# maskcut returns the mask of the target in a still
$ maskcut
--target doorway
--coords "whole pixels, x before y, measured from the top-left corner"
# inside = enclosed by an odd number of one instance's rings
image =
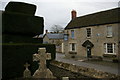
[[[87,57],[90,58],[91,56],[91,47],[87,47]]]
[[[86,53],[88,54],[86,54],[88,58],[89,58],[93,57],[91,55],[91,50],[93,47],[94,46],[92,42],[88,40],[87,40],[81,45],[86,48]]]

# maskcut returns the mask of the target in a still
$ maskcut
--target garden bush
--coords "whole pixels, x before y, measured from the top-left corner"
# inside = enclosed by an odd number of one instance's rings
[[[115,63],[118,63],[119,62],[118,58],[114,58],[111,60]]]
[[[10,12],[22,13],[32,15],[34,15],[36,10],[36,5],[24,3],[22,2],[17,3],[19,2],[9,2],[7,6],[5,7],[5,11]]]

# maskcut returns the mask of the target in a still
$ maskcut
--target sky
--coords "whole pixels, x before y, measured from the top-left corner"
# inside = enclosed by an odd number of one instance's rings
[[[37,16],[44,17],[44,30],[46,30],[46,29],[50,31],[51,31],[51,27],[53,27],[55,25],[59,25],[63,27],[64,29],[70,21],[71,19],[71,12],[72,10],[76,10],[77,12],[77,17],[78,17],[94,13],[102,11],[107,10],[118,7],[118,4],[119,0],[0,0],[0,10],[4,10],[4,9],[8,2],[13,1],[22,2],[31,3],[29,4],[34,4],[38,7],[37,8],[35,15]]]

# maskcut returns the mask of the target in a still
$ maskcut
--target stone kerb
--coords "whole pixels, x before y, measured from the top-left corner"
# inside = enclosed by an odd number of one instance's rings
[[[97,69],[83,67],[81,66],[77,66],[73,64],[70,64],[57,61],[52,61],[50,64],[58,67],[61,68],[68,70],[72,72],[79,73],[85,76],[96,78],[116,78],[120,77],[119,75],[113,74],[106,72],[95,70]]]

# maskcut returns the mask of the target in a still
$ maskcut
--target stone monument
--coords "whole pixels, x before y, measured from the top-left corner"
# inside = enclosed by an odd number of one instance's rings
[[[23,74],[23,77],[26,78],[30,78],[31,76],[31,71],[27,68],[31,65],[27,63],[24,65],[26,69],[25,70]]]
[[[46,60],[50,60],[51,58],[51,54],[50,53],[46,53],[46,49],[44,48],[39,48],[38,50],[38,54],[33,54],[33,61],[38,61],[39,62],[38,65],[39,63],[39,68],[37,69],[33,75],[33,78],[54,78],[52,73],[46,66]]]

